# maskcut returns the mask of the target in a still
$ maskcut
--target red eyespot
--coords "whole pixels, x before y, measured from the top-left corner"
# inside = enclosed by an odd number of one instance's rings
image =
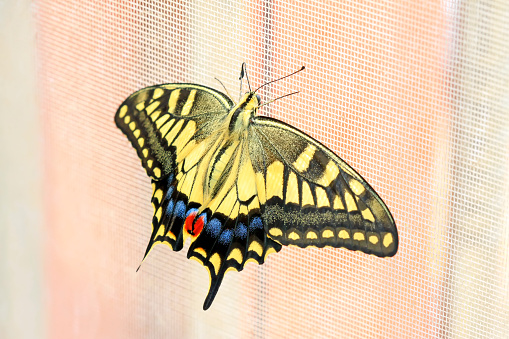
[[[189,234],[194,236],[195,234],[194,235],[193,223],[197,213],[195,212],[191,213],[190,213],[185,220],[184,225],[184,230]]]
[[[204,214],[197,219],[196,220],[194,224],[194,232],[195,236],[198,236],[202,231],[204,226],[204,222],[205,216]]]
[[[201,215],[199,218],[195,219],[197,214],[196,212],[193,212],[189,214],[185,220],[184,225],[184,230],[189,234],[194,237],[196,237],[202,232],[205,222],[205,215]]]

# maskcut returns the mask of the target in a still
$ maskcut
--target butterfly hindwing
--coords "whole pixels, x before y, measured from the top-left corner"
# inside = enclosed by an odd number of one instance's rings
[[[384,257],[393,255],[397,252],[398,239],[394,221],[389,211],[381,199],[365,180],[346,163],[319,142],[285,123],[266,117],[256,117],[251,125],[257,137],[250,140],[254,145],[251,152],[257,163],[264,162],[257,167],[265,169],[266,200],[263,216],[270,237],[284,245],[292,244],[302,247],[311,245],[321,247],[325,246],[342,247]],[[263,157],[254,155],[263,153]]]
[[[261,214],[261,209],[256,190],[255,181],[245,176],[246,167],[250,165],[248,154],[243,149],[242,144],[236,146],[226,142],[214,152],[214,159],[220,159],[213,163],[204,163],[206,169],[210,169],[209,175],[218,185],[217,192],[213,189],[209,190],[215,198],[208,202],[207,207],[204,211],[207,215],[204,227],[194,240],[188,252],[188,258],[192,258],[198,261],[208,269],[210,276],[210,288],[204,304],[204,310],[210,306],[222,281],[224,274],[229,270],[241,271],[248,262],[252,261],[262,264],[270,253],[277,252],[281,249],[281,245],[268,237],[265,231]],[[217,165],[223,169],[220,175],[214,179]],[[224,161],[225,170],[219,162]],[[234,149],[230,154],[228,149]],[[209,160],[205,157],[203,161]]]

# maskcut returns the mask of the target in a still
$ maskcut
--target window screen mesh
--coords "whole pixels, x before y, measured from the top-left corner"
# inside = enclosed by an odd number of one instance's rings
[[[509,178],[508,59],[509,4],[505,1],[236,1],[61,1],[37,0],[35,8],[38,25],[39,99],[45,133],[46,245],[49,335],[53,338],[274,338],[282,337],[381,338],[503,338],[509,333]],[[136,273],[150,235],[152,214],[150,182],[130,144],[112,121],[119,104],[133,91],[149,85],[172,82],[198,83],[224,91],[215,78],[219,78],[234,97],[238,97],[240,64],[246,61],[252,87],[285,75],[305,65],[306,71],[265,87],[261,93],[265,101],[296,91],[301,92],[263,107],[261,114],[273,116],[302,130],[324,143],[361,173],[390,207],[399,229],[400,247],[396,257],[383,259],[341,249],[286,247],[263,265],[250,264],[240,273],[228,273],[211,308],[205,312],[201,309],[210,281],[204,267],[186,259],[186,249],[177,253],[162,245],[156,248]]]

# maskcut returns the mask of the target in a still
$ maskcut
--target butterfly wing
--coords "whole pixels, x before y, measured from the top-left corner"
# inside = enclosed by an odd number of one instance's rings
[[[156,243],[165,243],[177,252],[184,244],[181,231],[189,200],[189,192],[179,191],[177,178],[178,164],[196,162],[207,150],[208,143],[216,136],[233,104],[231,100],[223,94],[207,87],[193,84],[167,84],[144,88],[129,96],[120,107],[115,116],[115,122],[128,138],[136,150],[147,173],[152,179],[153,192],[152,203],[154,208],[153,227],[152,234],[145,254],[145,258]],[[188,184],[184,189],[191,190]]]
[[[208,269],[210,276],[210,287],[203,309],[209,308],[227,270],[242,270],[246,263],[252,261],[262,264],[269,253],[280,251],[281,245],[268,237],[263,227],[260,204],[249,176],[250,161],[242,140],[226,140],[224,136],[224,120],[234,103],[221,93],[206,87],[189,84],[171,84],[145,88],[131,95],[120,107],[115,117],[116,124],[127,136],[136,150],[148,175],[152,178],[154,215],[152,222],[152,233],[145,255],[158,243],[164,243],[177,252],[181,250],[186,237],[192,237],[193,242],[188,250],[188,257],[197,260]],[[204,193],[207,189],[205,177],[214,177],[214,173],[207,172],[220,167],[216,180],[220,183],[217,192],[208,192],[215,196],[204,209]],[[214,159],[223,160],[218,162],[213,163]],[[239,180],[247,177],[248,181]]]
[[[217,190],[212,194],[213,198],[206,202],[206,207],[201,214],[197,216],[200,206],[196,202],[201,197],[195,197],[196,191],[191,192],[189,207],[184,224],[184,231],[197,235],[188,251],[188,257],[196,260],[208,269],[210,276],[210,287],[203,308],[208,309],[215,297],[225,273],[230,270],[241,271],[247,263],[252,261],[262,264],[270,253],[278,252],[282,246],[268,237],[263,226],[260,203],[258,199],[249,155],[245,146],[246,140],[223,140],[219,138],[216,144],[206,156],[202,157],[195,168],[178,173],[185,173],[179,181],[184,187],[187,182],[192,182],[198,187],[199,193],[207,189],[208,184],[203,182],[204,177],[211,178],[218,183]],[[184,175],[190,175],[184,180]]]
[[[231,100],[223,94],[210,88],[193,84],[166,84],[144,88],[134,93],[123,102],[115,116],[116,125],[124,132],[136,150],[148,175],[154,180],[159,180],[173,173],[177,170],[176,164],[193,150],[194,146],[215,133],[226,117],[233,104]]]
[[[252,136],[250,140],[250,153],[257,175],[259,186],[265,186],[265,190],[261,189],[262,212],[264,224],[270,237],[283,245],[344,247],[351,250],[356,250],[382,257],[393,256],[398,250],[398,236],[394,220],[384,202],[364,179],[345,162],[316,140],[287,124],[267,117],[258,116],[252,120]]]

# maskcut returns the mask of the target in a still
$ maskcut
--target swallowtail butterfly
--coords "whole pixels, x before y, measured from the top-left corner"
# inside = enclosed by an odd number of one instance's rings
[[[190,238],[191,242],[187,257],[197,260],[209,270],[210,286],[203,308],[209,308],[228,269],[241,271],[247,262],[252,261],[263,264],[268,254],[280,251],[283,245],[341,247],[383,257],[394,256],[398,247],[398,236],[394,220],[384,202],[364,179],[345,162],[318,141],[286,123],[268,117],[256,115],[261,103],[256,91],[247,91],[236,104],[226,95],[209,87],[187,83],[171,83],[144,88],[129,96],[120,106],[115,116],[115,122],[135,148],[148,175],[152,179],[154,216],[152,222],[152,233],[144,258],[157,243],[165,243],[175,251],[181,250],[186,239]]]

